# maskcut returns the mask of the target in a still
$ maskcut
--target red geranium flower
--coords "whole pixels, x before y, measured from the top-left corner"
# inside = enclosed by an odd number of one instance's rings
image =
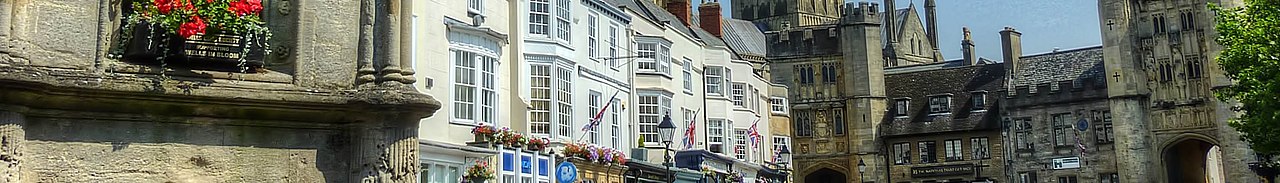
[[[229,4],[228,11],[232,12],[237,15],[240,16],[251,14],[256,14],[264,8],[261,5],[261,0],[237,0]]]
[[[257,13],[263,10],[263,8],[261,4],[261,0],[242,0],[246,2],[249,8],[250,13],[256,14]]]
[[[167,14],[168,13],[172,10],[173,6],[174,0],[154,0],[152,5],[156,6],[159,11],[159,13],[163,14]]]
[[[191,11],[195,11],[195,8],[190,0],[179,0],[184,10]]]
[[[202,34],[205,32],[206,26],[202,19],[198,16],[192,16],[191,20],[187,22],[182,24],[179,28],[179,34],[184,38],[188,38],[191,36],[198,34]]]

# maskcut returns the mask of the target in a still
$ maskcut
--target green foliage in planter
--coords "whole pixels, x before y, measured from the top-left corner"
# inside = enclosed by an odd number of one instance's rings
[[[260,16],[263,9],[260,0],[152,0],[150,1],[137,1],[132,4],[133,11],[126,17],[127,23],[136,24],[142,21],[161,26],[167,31],[181,36],[185,38],[208,31],[218,31],[233,34],[257,34],[267,36],[271,35]]]

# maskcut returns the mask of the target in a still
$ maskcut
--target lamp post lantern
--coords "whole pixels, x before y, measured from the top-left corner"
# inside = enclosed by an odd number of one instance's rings
[[[863,179],[865,179],[865,176],[864,176],[867,166],[864,162],[863,160],[859,159],[859,161],[857,165],[859,176],[860,177],[859,181],[863,182],[867,182]]]
[[[664,145],[663,152],[664,150],[664,166],[666,166],[668,177],[668,182],[671,182],[672,177],[673,173],[671,171],[672,161],[671,157],[669,153],[671,144],[673,140],[674,132],[676,127],[672,122],[669,112],[658,125],[659,134],[661,141]]]

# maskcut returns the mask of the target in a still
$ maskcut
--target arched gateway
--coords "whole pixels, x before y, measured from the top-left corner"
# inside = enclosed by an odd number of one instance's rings
[[[806,183],[841,183],[848,182],[847,178],[845,174],[828,168],[824,168],[813,172],[806,175],[804,179]]]
[[[1163,153],[1163,161],[1166,178],[1169,183],[1221,183],[1225,182],[1222,166],[1222,160],[1221,151],[1218,146],[1213,143],[1203,140],[1195,138],[1187,138],[1165,146]]]

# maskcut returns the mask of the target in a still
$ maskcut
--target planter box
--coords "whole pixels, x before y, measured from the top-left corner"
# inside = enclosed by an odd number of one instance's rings
[[[244,60],[244,67],[249,67],[243,71],[251,72],[263,67],[266,49],[261,46],[265,40],[262,36],[236,35],[210,31],[205,34],[192,36],[184,39],[175,34],[167,32],[158,26],[152,26],[147,23],[143,22],[126,31],[132,31],[132,37],[127,40],[127,45],[122,57],[131,61],[157,64],[161,62],[157,57],[164,56],[163,62],[170,65],[181,65],[195,67],[202,69],[242,72],[240,65],[242,57]]]

